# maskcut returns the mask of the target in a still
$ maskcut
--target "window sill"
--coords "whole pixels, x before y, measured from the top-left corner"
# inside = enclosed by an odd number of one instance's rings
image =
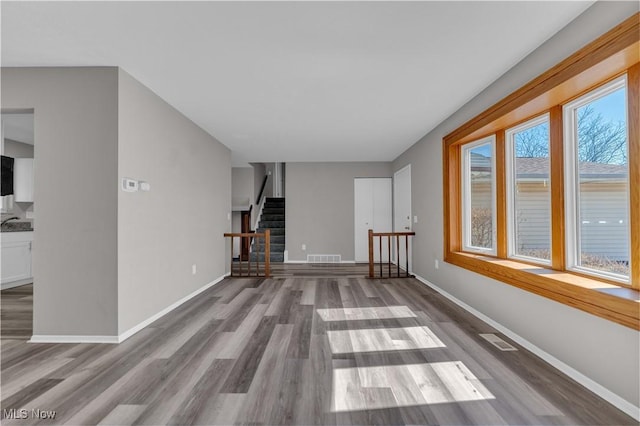
[[[640,330],[640,291],[618,286],[597,280],[566,272],[557,271],[521,262],[461,252],[449,252],[445,258],[446,262],[498,280],[519,288],[612,321],[636,330]]]

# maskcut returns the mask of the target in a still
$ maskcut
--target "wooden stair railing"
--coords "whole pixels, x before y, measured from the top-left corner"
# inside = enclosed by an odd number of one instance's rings
[[[264,233],[225,233],[224,238],[230,238],[231,244],[231,253],[230,272],[232,277],[270,277],[270,230],[266,229]],[[253,263],[251,260],[251,252],[245,262],[240,256],[238,261],[234,262],[234,238],[240,238],[242,247],[244,239],[249,241],[255,239],[255,247],[260,248],[262,244],[264,247],[264,261],[260,262],[260,251],[255,251],[257,257]]]
[[[251,229],[251,216],[253,205],[251,205],[249,209],[241,212],[241,233],[254,233],[255,231]],[[250,251],[250,247],[252,242],[252,238],[241,238],[241,243],[240,260],[245,261],[249,260]]]
[[[409,245],[408,240],[410,236],[415,236],[415,232],[396,232],[376,233],[369,229],[368,234],[369,264],[369,278],[410,278],[415,276],[409,273]],[[375,247],[374,238],[378,237],[379,263],[379,268],[375,267],[374,255]],[[402,245],[404,247],[406,263],[404,270],[404,274],[401,274],[400,257]],[[383,247],[383,238],[387,237],[387,258],[386,267],[384,267],[382,251]],[[392,268],[393,264],[391,260],[392,246],[392,238],[395,237],[396,259],[396,263],[394,268]],[[400,244],[400,237],[404,237],[404,245]],[[379,269],[379,275],[376,275],[376,269]],[[393,269],[396,273],[392,274]],[[386,270],[387,274],[383,274]]]

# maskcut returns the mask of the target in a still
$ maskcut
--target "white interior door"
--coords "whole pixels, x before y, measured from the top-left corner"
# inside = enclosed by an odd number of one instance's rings
[[[394,232],[411,232],[412,228],[411,211],[411,164],[394,173]],[[396,252],[394,257],[398,259],[400,267],[405,268],[407,259],[406,254],[404,238],[400,238],[400,245],[399,260]],[[411,253],[413,237],[409,237],[409,248],[408,252],[409,260],[409,271],[412,271],[412,258]]]
[[[376,232],[390,232],[392,229],[392,182],[391,178],[356,178],[354,181],[354,196],[355,262],[368,262],[368,230],[372,229]],[[386,239],[383,243],[382,256],[383,260],[387,258],[388,254]],[[374,252],[374,257],[375,261],[379,261],[380,257],[380,252],[377,246]]]

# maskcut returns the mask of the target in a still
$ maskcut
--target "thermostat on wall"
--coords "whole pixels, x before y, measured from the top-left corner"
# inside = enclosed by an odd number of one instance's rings
[[[123,191],[128,192],[134,192],[138,191],[138,182],[135,180],[127,178],[123,178],[122,181],[122,187]]]

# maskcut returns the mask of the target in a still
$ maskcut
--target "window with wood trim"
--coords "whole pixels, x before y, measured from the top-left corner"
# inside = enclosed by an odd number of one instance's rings
[[[630,266],[628,139],[626,101],[626,75],[587,93],[564,106],[565,178],[566,246],[567,268],[591,275],[628,283]]]
[[[496,189],[495,172],[495,137],[490,137],[463,146],[463,206],[464,216],[462,225],[464,236],[464,250],[492,254],[496,254],[496,234],[495,195]]]
[[[506,131],[506,165],[507,175],[506,179],[508,253],[509,257],[549,264],[551,260],[551,225],[549,138],[549,114],[544,114]]]
[[[445,137],[443,153],[445,224],[445,261],[633,328],[640,329],[640,137],[640,14],[636,14]]]

